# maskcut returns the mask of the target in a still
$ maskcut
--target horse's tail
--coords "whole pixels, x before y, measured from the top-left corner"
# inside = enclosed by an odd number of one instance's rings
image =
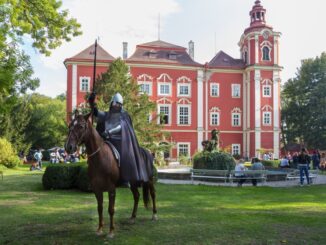
[[[150,189],[149,182],[144,182],[142,186],[143,190],[143,198],[144,206],[146,209],[150,207],[151,202],[150,195]]]

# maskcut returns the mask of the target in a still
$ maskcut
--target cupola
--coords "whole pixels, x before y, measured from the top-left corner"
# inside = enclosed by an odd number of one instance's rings
[[[262,5],[260,0],[256,0],[255,3],[255,4],[250,12],[250,17],[251,19],[250,26],[264,25],[266,23],[265,19],[266,13],[266,9],[264,9]]]

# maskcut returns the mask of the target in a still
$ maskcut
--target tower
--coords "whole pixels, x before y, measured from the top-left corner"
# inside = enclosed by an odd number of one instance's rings
[[[278,158],[280,149],[280,73],[282,69],[279,65],[279,40],[281,33],[274,31],[272,27],[266,24],[266,10],[261,4],[261,0],[256,0],[252,9],[249,13],[250,17],[250,25],[245,30],[241,37],[239,44],[241,57],[245,63],[245,67],[243,75],[243,99],[244,111],[243,128],[244,132],[243,143],[245,147],[243,154],[246,156],[260,156],[261,151],[274,152],[274,157]]]

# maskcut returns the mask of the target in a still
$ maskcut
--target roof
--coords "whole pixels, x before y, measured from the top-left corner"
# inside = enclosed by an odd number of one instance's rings
[[[212,60],[208,63],[208,67],[213,68],[218,68],[222,67],[229,68],[242,68],[246,65],[245,64],[242,59],[235,59],[230,56],[224,52],[223,51],[219,51]]]
[[[189,55],[186,48],[159,40],[155,41],[142,44],[136,46],[136,51],[125,61],[130,62],[134,62],[155,63],[162,63],[178,65],[199,66],[203,65],[194,61]]]
[[[72,57],[65,60],[65,61],[72,60],[94,60],[94,49],[95,44],[92,44],[92,45],[82,51],[76,55]],[[116,59],[106,51],[98,44],[97,47],[97,60],[107,61],[111,61]]]

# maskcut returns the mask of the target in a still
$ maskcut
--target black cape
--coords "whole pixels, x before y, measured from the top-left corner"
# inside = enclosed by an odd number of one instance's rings
[[[133,127],[131,119],[129,115],[126,111],[122,110],[120,113],[120,123],[122,128],[121,133],[121,140],[120,161],[120,178],[125,181],[132,181],[147,182],[152,175],[153,177],[153,157],[151,153],[145,149],[140,147]],[[109,118],[110,112],[105,112],[105,115],[103,119],[98,121],[97,129],[101,135],[105,131],[105,121]]]

